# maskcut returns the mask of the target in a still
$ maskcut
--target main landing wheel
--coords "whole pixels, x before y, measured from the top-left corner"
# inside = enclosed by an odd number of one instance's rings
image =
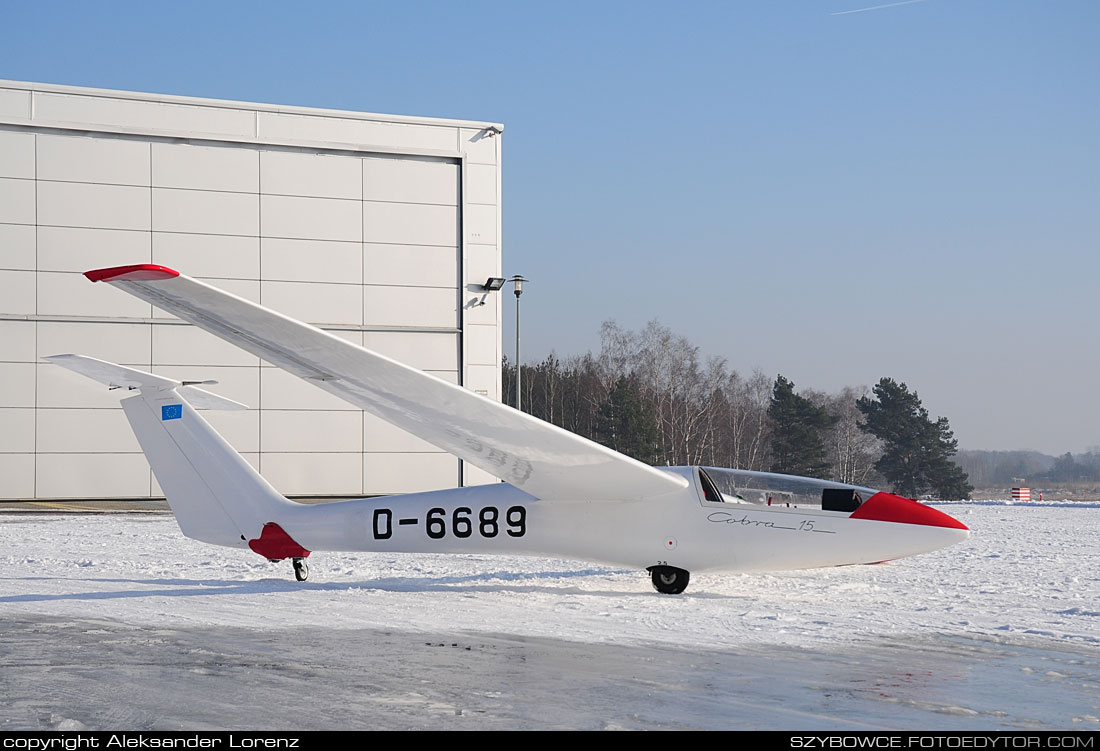
[[[649,568],[653,585],[658,592],[664,594],[680,594],[687,588],[690,578],[689,571],[669,566],[654,566]]]
[[[293,558],[292,560],[296,581],[304,581],[308,578],[309,572],[308,566],[304,558]]]

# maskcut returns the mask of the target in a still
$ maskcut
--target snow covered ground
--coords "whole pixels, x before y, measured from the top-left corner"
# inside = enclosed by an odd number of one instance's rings
[[[253,554],[187,541],[167,514],[0,514],[0,730],[52,728],[138,729],[219,728],[284,729],[443,728],[1100,729],[1100,571],[1097,567],[1100,504],[982,502],[941,505],[974,530],[970,541],[944,550],[887,564],[771,574],[695,575],[685,595],[658,596],[644,572],[552,559],[496,557],[319,553],[310,558],[311,580],[295,583],[288,563],[269,564]]]

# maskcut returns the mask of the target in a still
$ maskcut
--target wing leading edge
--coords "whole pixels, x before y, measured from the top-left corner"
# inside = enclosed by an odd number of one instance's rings
[[[161,266],[137,265],[87,271],[88,279],[110,283],[322,388],[375,415],[544,500],[639,500],[656,497],[687,487],[687,479],[654,468],[556,426],[347,341],[325,331]]]

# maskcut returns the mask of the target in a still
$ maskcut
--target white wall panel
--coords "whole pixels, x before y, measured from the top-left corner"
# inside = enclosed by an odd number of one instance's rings
[[[31,116],[31,92],[7,89],[0,89],[0,116],[24,120],[29,120]]]
[[[190,276],[220,279],[258,279],[260,267],[260,241],[258,237],[181,233],[153,232],[152,237],[152,263],[167,266]]]
[[[34,407],[20,408],[12,408],[0,407],[0,453],[33,453],[35,449],[35,411]],[[0,476],[0,483],[4,480]]]
[[[280,454],[264,453],[261,459],[262,474],[278,491],[286,495],[316,496],[335,495],[362,495],[362,477],[363,455],[358,453],[314,453],[304,454],[292,453]]]
[[[34,480],[35,456],[32,452],[24,454],[0,454],[0,498],[30,499],[34,497]]]
[[[61,454],[39,453],[36,462],[36,491],[39,498],[123,498],[148,496],[150,488],[148,463],[142,453],[123,454],[102,453],[88,454]]]
[[[466,264],[466,284],[483,284],[488,277],[501,276],[499,252],[496,245],[489,245],[467,244],[466,249],[467,253]],[[511,287],[507,287],[497,294],[505,295],[507,291],[511,291]]]
[[[0,270],[0,290],[4,290],[4,294],[0,296],[0,313],[17,314],[34,314],[36,310],[36,296],[35,273],[31,271],[18,271]]]
[[[72,181],[144,186],[150,185],[150,144],[146,142],[98,137],[81,137],[38,134],[37,139],[37,179],[42,180]]]
[[[152,347],[153,363],[157,365],[183,365],[187,366],[206,365],[237,366],[257,366],[260,359],[202,330],[189,325],[164,324],[152,326]]]
[[[467,325],[465,329],[467,364],[486,365],[495,366],[498,359],[497,349],[499,329],[493,325]]]
[[[116,98],[104,96],[83,96],[45,92],[34,92],[34,114],[37,121],[97,124],[135,130],[152,130],[214,135],[233,135],[251,138],[255,132],[255,114],[247,110]]]
[[[465,387],[476,392],[484,391],[486,396],[493,399],[500,400],[499,388],[500,372],[498,365],[468,365],[466,369],[466,376]]]
[[[261,242],[263,258],[261,279],[268,280],[311,282],[360,283],[363,277],[363,247],[361,243],[325,240],[302,240],[263,238]]]
[[[37,409],[37,447],[39,452],[54,453],[103,452],[139,452],[140,447],[121,409]]]
[[[37,312],[42,315],[64,315],[149,318],[151,314],[151,305],[107,284],[89,282],[82,274],[73,272],[38,272],[37,277]]]
[[[35,182],[28,179],[0,178],[0,222],[6,223],[35,224],[36,220],[35,187]]]
[[[362,323],[363,286],[356,284],[304,283],[264,281],[261,285],[261,294],[264,305],[291,317],[312,323],[358,325]]]
[[[369,202],[363,204],[363,241],[373,243],[391,243],[398,244],[458,246],[458,210],[454,207],[433,205]]]
[[[260,390],[259,383],[261,367],[235,367],[204,365],[171,366],[155,365],[151,372],[181,381],[216,380],[217,384],[199,387],[249,406],[253,413],[260,404]],[[202,410],[202,414],[208,417],[215,412],[211,410]]]
[[[39,180],[38,185],[38,224],[43,225],[119,229],[148,230],[150,226],[150,203],[149,188],[99,184],[52,182]]]
[[[404,452],[429,453],[445,453],[438,447],[411,434],[369,413],[363,413],[363,450],[367,452],[391,453]]]
[[[0,362],[0,406],[7,407],[35,407],[35,381],[34,370],[35,366],[34,362],[24,363]]]
[[[363,247],[364,283],[370,285],[455,287],[458,281],[459,252],[455,246],[427,246],[366,243]]]
[[[458,163],[394,157],[390,158],[363,158],[363,198],[369,201],[400,202],[457,205],[459,194],[459,170]]]
[[[256,149],[178,144],[153,143],[152,148],[152,177],[154,186],[159,187],[198,189],[202,190],[259,193],[259,153]]]
[[[452,289],[372,286],[364,298],[364,325],[453,328],[458,326],[458,313],[457,292]]]
[[[0,320],[0,340],[3,344],[0,348],[0,362],[35,362],[37,354],[35,338],[36,334],[36,323],[32,321],[16,321]],[[4,281],[0,279],[0,285]]]
[[[258,411],[224,411],[204,410],[200,413],[211,425],[236,451],[244,453],[254,453],[260,450],[259,431],[261,416]]]
[[[266,138],[274,140],[289,140],[322,141],[359,146],[369,151],[371,145],[391,148],[428,149],[442,151],[453,151],[455,147],[454,128],[442,127],[409,124],[389,123],[347,118],[279,113],[260,112],[257,117],[259,132]]]
[[[369,453],[363,455],[364,488],[373,493],[398,493],[426,491],[454,487],[458,484],[458,460],[449,454],[428,453],[422,454],[387,454]]]
[[[463,485],[467,486],[499,483],[501,479],[479,468],[468,463],[463,464],[465,476]]]
[[[389,331],[379,332],[364,332],[364,346],[379,353],[415,368],[432,371],[439,370],[457,370],[459,359],[458,355],[459,339],[458,334]]]
[[[322,410],[357,411],[356,407],[346,401],[323,390],[312,383],[275,367],[261,367],[260,372],[260,389],[261,399],[259,403],[266,410]]]
[[[150,329],[148,324],[40,321],[37,325],[37,349],[41,356],[69,353],[86,354],[100,359],[123,364],[137,364],[147,368],[151,360]],[[64,370],[55,366],[47,366],[52,369]]]
[[[35,175],[35,165],[34,134],[0,131],[0,177],[8,177],[33,179]]]
[[[96,229],[67,227],[39,227],[38,232],[38,269],[45,271],[83,272],[92,269],[150,262],[150,235],[148,231]]]
[[[13,224],[0,224],[0,269],[17,270],[34,270],[36,266],[36,229],[33,225]]]
[[[498,172],[496,166],[476,164],[467,164],[466,171],[466,203],[497,204],[497,178]]]
[[[356,200],[278,196],[265,194],[261,197],[262,231],[263,237],[359,241],[362,235],[362,202]]]
[[[462,128],[460,134],[461,148],[466,155],[468,163],[474,163],[492,165],[496,165],[496,148],[497,140],[500,136],[488,136],[486,130],[480,129],[470,129]]]
[[[464,221],[467,243],[492,244],[497,243],[497,217],[495,205],[467,204]]]
[[[152,229],[156,231],[256,236],[259,232],[259,200],[257,195],[240,193],[160,188],[154,188],[152,198]]]
[[[261,426],[262,452],[357,452],[362,450],[362,414],[357,411],[297,411],[265,410]]]
[[[362,159],[355,157],[296,152],[264,151],[260,154],[261,193],[272,194],[353,199],[358,200],[362,197]]]

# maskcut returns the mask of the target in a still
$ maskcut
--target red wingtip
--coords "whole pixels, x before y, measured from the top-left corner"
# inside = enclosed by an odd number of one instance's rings
[[[91,282],[128,280],[133,281],[151,281],[171,278],[179,276],[179,272],[163,266],[151,264],[138,264],[91,270],[83,273]]]
[[[953,528],[967,530],[966,526],[949,515],[910,499],[883,492],[879,492],[872,496],[850,515],[850,518]]]

